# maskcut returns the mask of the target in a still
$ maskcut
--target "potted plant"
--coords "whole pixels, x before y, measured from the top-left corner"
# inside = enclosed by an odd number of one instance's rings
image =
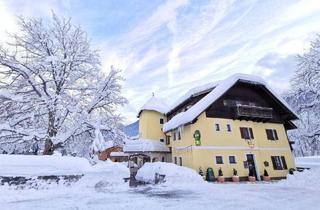
[[[239,176],[238,175],[237,171],[234,167],[233,169],[233,173],[232,180],[234,182],[239,182],[240,180]]]
[[[251,182],[255,182],[256,180],[256,178],[255,178],[253,170],[249,170],[249,181]]]
[[[266,181],[270,181],[270,177],[266,169],[264,169],[263,180]]]
[[[204,181],[205,179],[204,173],[201,167],[199,167],[199,174],[202,178],[203,176]]]
[[[224,175],[223,177],[223,173],[221,169],[222,168],[219,168],[218,175],[218,182],[223,183],[225,180]]]

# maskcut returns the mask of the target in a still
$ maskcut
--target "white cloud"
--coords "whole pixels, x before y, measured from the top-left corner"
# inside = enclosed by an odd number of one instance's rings
[[[7,41],[8,41],[8,33],[12,33],[16,31],[17,31],[16,17],[14,16],[5,3],[6,2],[0,1],[0,42],[3,43]]]

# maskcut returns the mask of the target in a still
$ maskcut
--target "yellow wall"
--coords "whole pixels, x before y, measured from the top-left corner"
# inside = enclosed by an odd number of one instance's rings
[[[216,175],[220,166],[224,174],[225,177],[231,177],[233,168],[237,169],[239,176],[248,176],[248,169],[245,169],[243,163],[246,159],[246,154],[254,154],[259,172],[261,176],[266,168],[271,177],[284,177],[288,172],[288,170],[273,170],[271,156],[285,156],[288,169],[295,168],[294,158],[293,158],[285,131],[284,127],[282,124],[254,122],[250,121],[243,121],[228,119],[206,118],[204,113],[199,116],[199,117],[195,124],[187,125],[184,127],[181,140],[172,141],[174,140],[171,136],[172,152],[172,158],[177,157],[182,157],[183,165],[194,169],[198,171],[200,166],[204,172],[208,167],[212,167]],[[249,147],[247,141],[241,138],[240,127],[251,127],[254,133],[253,148]],[[279,140],[275,141],[271,141],[267,139],[266,133],[265,129],[269,129],[268,128],[277,130]],[[193,135],[196,129],[201,131],[201,146],[195,146]],[[215,156],[223,156],[224,164],[216,164]],[[229,155],[233,155],[236,157],[237,164],[229,164]],[[220,131],[215,131],[215,123],[220,124]],[[231,132],[227,132],[227,124],[231,124]],[[264,167],[264,161],[269,161],[269,167]],[[171,131],[169,135],[173,136]]]
[[[162,126],[160,123],[160,118],[163,118],[165,123],[166,121],[164,115],[160,113],[155,111],[144,110],[140,113],[139,122],[139,137],[143,139],[148,139],[160,141],[160,139],[164,139],[165,142],[165,135],[162,131],[163,124]]]

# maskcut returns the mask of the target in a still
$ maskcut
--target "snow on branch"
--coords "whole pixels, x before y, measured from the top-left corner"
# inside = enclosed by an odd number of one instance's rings
[[[116,134],[115,136],[121,136],[119,125],[122,118],[115,114],[118,107],[125,104],[126,100],[121,94],[121,83],[123,79],[120,75],[120,71],[111,67],[110,72],[106,75],[102,72],[100,58],[96,50],[92,49],[85,33],[80,27],[72,25],[71,19],[60,18],[53,14],[51,21],[46,22],[38,18],[19,18],[20,33],[11,35],[12,41],[8,47],[0,46],[0,124],[0,143],[5,143],[6,139],[15,138],[31,139],[40,138],[45,142],[44,154],[52,154],[53,150],[67,142],[71,138],[89,132],[95,131],[97,122],[101,122],[99,129],[104,129]]]

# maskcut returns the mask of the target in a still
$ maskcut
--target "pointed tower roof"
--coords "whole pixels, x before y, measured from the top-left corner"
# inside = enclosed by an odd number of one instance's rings
[[[164,114],[167,112],[169,106],[161,99],[156,97],[153,95],[140,109],[138,113],[138,117],[139,117],[142,111],[145,110],[157,111],[158,112]]]

